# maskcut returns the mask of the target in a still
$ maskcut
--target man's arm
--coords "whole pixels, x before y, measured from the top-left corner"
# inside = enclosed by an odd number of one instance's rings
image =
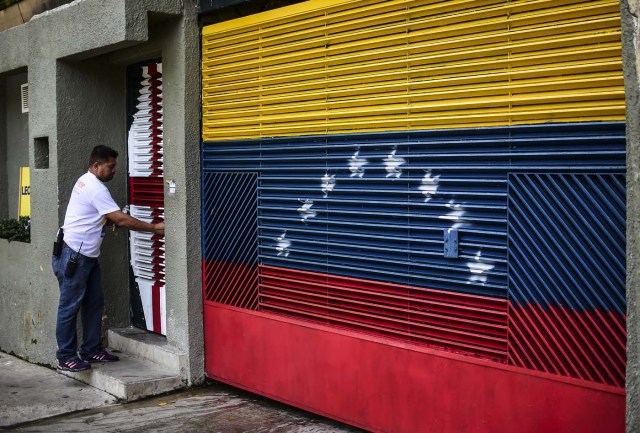
[[[107,219],[117,226],[126,228],[130,230],[137,231],[149,232],[157,234],[164,235],[165,227],[165,223],[149,224],[133,217],[119,210],[112,212],[105,215]]]

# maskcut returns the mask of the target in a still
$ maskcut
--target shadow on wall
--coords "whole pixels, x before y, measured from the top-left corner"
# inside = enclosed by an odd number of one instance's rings
[[[26,189],[24,201],[22,195],[21,178],[23,171],[20,167],[24,167],[26,185],[29,185],[28,175],[29,159],[29,116],[27,99],[23,91],[28,79],[26,70],[21,70],[0,78],[0,159],[3,163],[0,167],[0,220],[12,219],[13,223],[2,224],[5,230],[12,229],[7,224],[19,225],[18,219],[21,212],[25,217],[30,215],[29,205],[30,188]]]
[[[273,9],[282,7],[301,2],[302,0],[199,0],[199,12],[202,14],[210,13],[200,17],[204,25],[211,24],[251,15]]]

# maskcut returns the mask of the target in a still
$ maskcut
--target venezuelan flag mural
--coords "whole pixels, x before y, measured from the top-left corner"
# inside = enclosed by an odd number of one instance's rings
[[[625,313],[625,108],[618,1],[408,1],[310,1],[204,28],[202,57],[202,214],[206,368],[208,376],[374,431],[415,432],[538,432],[543,431],[620,432],[624,431]]]

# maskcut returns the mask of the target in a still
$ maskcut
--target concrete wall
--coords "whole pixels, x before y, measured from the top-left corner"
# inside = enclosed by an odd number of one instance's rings
[[[155,57],[163,57],[165,175],[178,183],[177,193],[166,197],[167,340],[188,354],[189,366],[185,375],[193,384],[203,380],[202,298],[199,266],[200,262],[199,221],[197,213],[186,210],[199,208],[199,37],[196,0],[79,0],[33,18],[30,22],[0,34],[0,75],[25,67],[29,70],[30,104],[28,149],[32,172],[32,243],[26,244],[0,242],[0,348],[34,362],[55,365],[55,324],[58,288],[50,268],[51,245],[57,228],[62,221],[73,183],[86,169],[90,150],[97,143],[110,145],[120,152],[118,173],[108,186],[117,202],[124,205],[126,197],[126,152],[125,77],[127,64]],[[104,241],[101,256],[106,307],[104,329],[129,325],[128,291],[127,232],[123,230],[109,235]],[[34,169],[34,139],[47,136],[49,143],[49,168]]]
[[[54,294],[48,284],[50,277],[45,274],[42,260],[32,260],[36,243],[27,244],[15,242],[10,243],[0,238],[0,327],[3,331],[0,335],[0,349],[30,358],[31,354],[39,353],[42,355],[34,357],[38,362],[52,363],[53,355],[45,353],[55,347],[55,336],[50,327],[50,314],[45,311],[51,306],[43,307],[42,303],[51,304]],[[0,179],[7,179],[6,166],[6,137],[6,77],[26,69],[28,62],[28,34],[25,25],[0,33],[0,74],[2,87],[0,105],[0,170]],[[4,212],[4,216],[8,217],[6,181],[5,186],[0,192],[0,212]],[[15,47],[22,47],[18,51]]]
[[[5,179],[7,179],[6,164],[3,163],[7,160],[6,151],[6,87],[5,83],[6,79],[4,77],[0,77],[0,220],[8,218],[8,206],[7,185]]]
[[[6,86],[6,159],[6,168],[7,210],[9,218],[17,218],[18,214],[19,190],[19,182],[20,166],[29,166],[28,113],[22,113],[21,104],[21,84],[27,83],[27,72],[7,76],[5,80]]]
[[[639,26],[640,8],[640,0],[623,0],[621,4],[623,52],[627,117],[627,279],[627,370],[626,382],[627,402],[627,433],[640,433],[640,306],[638,302],[640,290],[640,126],[638,122],[640,118],[640,83],[638,74],[639,66],[638,47],[640,34]]]
[[[48,283],[49,279],[50,267],[44,267],[40,262],[29,265],[33,249],[31,244],[16,242],[9,242],[0,238],[0,273],[1,277],[0,286],[0,308],[2,333],[0,333],[0,349],[7,352],[17,354],[31,361],[40,363],[51,364],[55,358],[55,353],[48,353],[55,349],[55,321],[51,324],[53,301],[57,302],[57,288]]]

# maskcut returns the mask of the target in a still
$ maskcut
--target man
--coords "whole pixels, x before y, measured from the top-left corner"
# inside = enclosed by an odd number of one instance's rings
[[[150,224],[132,217],[121,211],[119,206],[115,203],[104,183],[110,181],[115,176],[117,152],[108,146],[98,145],[92,150],[89,171],[79,178],[73,189],[62,229],[64,242],[60,242],[61,249],[54,251],[52,266],[59,283],[60,295],[56,328],[58,369],[75,372],[91,369],[90,362],[114,362],[120,358],[103,349],[100,344],[103,309],[104,303],[100,280],[101,276],[98,258],[102,241],[107,225],[114,225],[136,231],[143,231],[164,235],[165,223]],[[76,319],[81,309],[83,341],[78,358],[77,347]]]

